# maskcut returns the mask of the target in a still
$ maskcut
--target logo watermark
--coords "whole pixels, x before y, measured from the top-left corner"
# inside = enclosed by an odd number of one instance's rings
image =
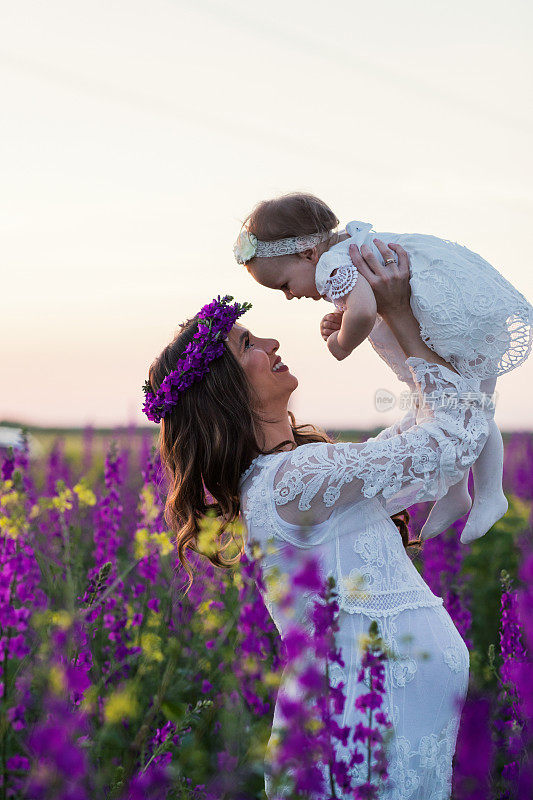
[[[471,406],[491,411],[495,410],[498,397],[497,391],[491,394],[471,390],[463,392],[442,392],[426,394],[422,397],[424,406],[431,409],[440,408],[456,409]],[[385,388],[376,389],[374,397],[375,409],[380,412],[387,412],[396,407],[400,410],[405,411],[418,408],[421,403],[421,397],[418,392],[405,390],[397,394]]]
[[[383,412],[389,411],[396,406],[397,399],[394,393],[389,390],[381,388],[376,391],[374,401],[376,410]]]

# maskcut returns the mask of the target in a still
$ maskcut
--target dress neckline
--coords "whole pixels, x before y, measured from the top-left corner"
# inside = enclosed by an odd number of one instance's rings
[[[277,452],[264,454],[263,452],[259,454],[251,461],[249,465],[240,476],[239,482],[241,485],[249,475],[262,459],[270,458],[274,456],[278,456],[285,455],[294,451],[279,451]]]

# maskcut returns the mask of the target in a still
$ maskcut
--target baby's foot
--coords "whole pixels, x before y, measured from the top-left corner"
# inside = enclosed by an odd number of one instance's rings
[[[462,543],[466,544],[476,539],[481,537],[490,530],[495,523],[504,516],[508,509],[508,503],[503,492],[499,492],[496,496],[485,497],[478,499],[474,498],[474,504],[463,531],[460,539]]]
[[[466,514],[472,508],[472,502],[466,487],[456,491],[450,491],[433,505],[427,520],[422,528],[420,536],[424,540],[433,538],[446,530],[457,520]]]

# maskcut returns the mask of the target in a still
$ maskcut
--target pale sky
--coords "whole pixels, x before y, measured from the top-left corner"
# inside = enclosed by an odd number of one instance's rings
[[[233,259],[232,248],[242,220],[257,201],[289,190],[310,191],[325,199],[344,223],[353,219],[372,222],[377,231],[429,233],[459,242],[482,254],[531,300],[533,296],[532,222],[532,4],[523,0],[451,0],[443,1],[271,0],[262,4],[241,0],[115,0],[0,1],[1,230],[2,274],[2,383],[0,417],[41,424],[116,424],[143,421],[141,387],[152,359],[170,339],[178,323],[220,293],[255,304],[245,322],[255,333],[280,339],[280,355],[301,381],[292,406],[300,419],[334,427],[361,427],[390,424],[401,412],[378,413],[373,399],[377,388],[398,393],[403,388],[367,343],[340,365],[329,355],[317,329],[330,305],[303,300],[289,305],[282,294],[260,288]],[[503,429],[533,428],[533,356],[524,366],[499,380],[496,418]]]

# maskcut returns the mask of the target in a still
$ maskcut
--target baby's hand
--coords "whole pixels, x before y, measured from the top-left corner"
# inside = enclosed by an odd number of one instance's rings
[[[322,338],[327,341],[329,336],[334,332],[340,330],[343,313],[340,311],[335,311],[324,316],[320,324],[320,330]]]

